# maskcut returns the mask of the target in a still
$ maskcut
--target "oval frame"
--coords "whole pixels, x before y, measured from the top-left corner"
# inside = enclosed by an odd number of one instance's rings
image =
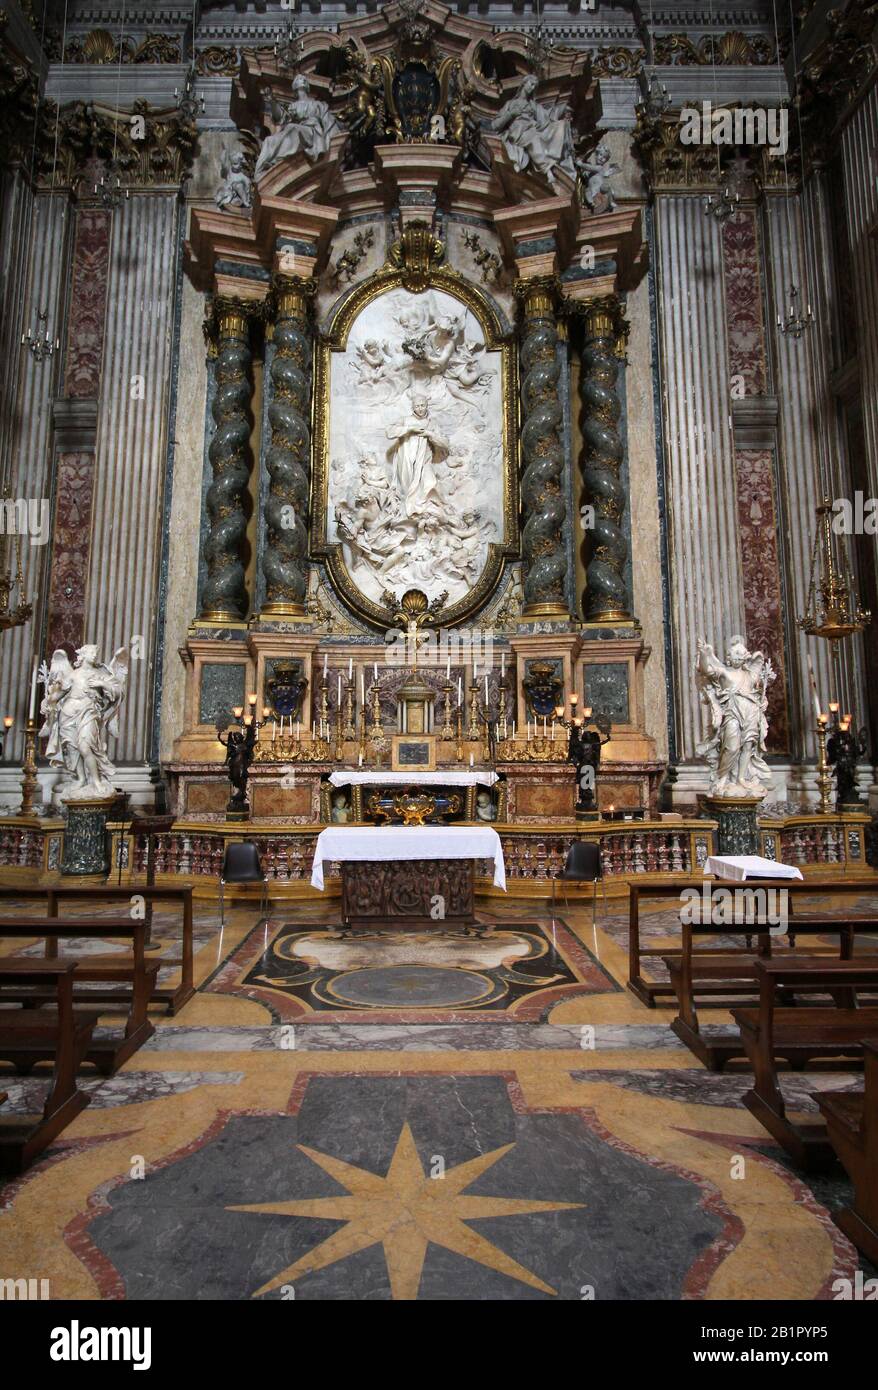
[[[388,611],[367,597],[353,581],[344,560],[342,544],[327,539],[330,438],[330,383],[332,354],[346,351],[350,331],[363,310],[381,296],[401,287],[418,294],[434,289],[450,294],[474,314],[485,336],[486,349],[500,352],[503,468],[503,542],[489,542],[486,563],[476,584],[459,600],[438,612],[435,620],[443,626],[463,622],[484,607],[496,590],[506,562],[520,555],[519,508],[518,392],[514,339],[504,331],[491,302],[480,289],[447,267],[431,269],[422,288],[413,291],[405,269],[384,268],[363,281],[335,308],[326,331],[316,345],[314,376],[313,462],[311,484],[311,557],[325,562],[335,590],[351,610],[375,626],[388,626]]]

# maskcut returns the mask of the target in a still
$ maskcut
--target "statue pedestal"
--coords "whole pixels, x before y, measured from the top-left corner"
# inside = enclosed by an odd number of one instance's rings
[[[761,795],[745,797],[704,797],[699,799],[704,817],[716,820],[718,824],[717,835],[718,854],[722,856],[755,855],[759,853],[757,809],[765,797]]]
[[[107,847],[106,826],[109,811],[117,799],[115,795],[85,799],[61,799],[67,811],[61,872],[65,875],[95,875],[106,876],[110,869]]]

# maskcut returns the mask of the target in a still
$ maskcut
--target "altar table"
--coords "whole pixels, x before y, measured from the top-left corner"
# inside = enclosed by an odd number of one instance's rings
[[[505,867],[500,837],[490,827],[330,827],[320,832],[315,848],[311,880],[313,887],[324,889],[323,863],[336,861],[341,865],[343,917],[346,924],[355,927],[390,925],[397,927],[468,927],[474,923],[474,860],[492,859],[494,863],[494,885],[506,891]]]
[[[333,771],[328,780],[333,787],[340,787],[351,785],[389,785],[434,787],[484,785],[490,787],[498,781],[498,775],[495,771],[487,769],[482,770],[473,768],[468,770],[448,769],[438,769],[434,771],[414,770],[410,772],[371,770],[343,770]]]

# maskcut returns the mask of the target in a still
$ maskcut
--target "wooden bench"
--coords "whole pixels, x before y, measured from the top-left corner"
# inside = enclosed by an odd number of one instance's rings
[[[863,1058],[863,1041],[878,1034],[878,1007],[779,1007],[778,990],[785,987],[798,995],[806,993],[824,994],[839,987],[874,990],[878,985],[878,962],[808,958],[795,961],[759,960],[754,964],[759,988],[759,1008],[732,1008],[732,1015],[740,1029],[743,1044],[754,1071],[754,1087],[744,1096],[744,1103],[801,1167],[814,1172],[830,1167],[834,1156],[824,1123],[794,1123],[787,1116],[777,1077],[776,1059],[779,1055],[802,1067],[813,1058]]]
[[[194,963],[192,886],[163,885],[155,887],[132,884],[128,886],[98,885],[20,887],[16,885],[0,885],[0,900],[45,901],[48,917],[57,917],[60,903],[95,905],[100,902],[131,904],[132,897],[139,896],[145,899],[147,934],[149,940],[150,916],[149,909],[154,903],[177,902],[182,904],[182,938],[180,955],[160,959],[160,968],[180,966],[180,983],[174,987],[159,987],[154,981],[150,1002],[165,1004],[170,1015],[177,1014],[194,994]],[[57,941],[47,936],[47,958],[57,956]]]
[[[863,1040],[865,1067],[865,1087],[860,1092],[824,1093],[816,1098],[827,1125],[828,1136],[837,1156],[845,1168],[854,1186],[854,1205],[842,1209],[833,1216],[836,1223],[845,1234],[874,1264],[878,1264],[878,1039]]]
[[[787,937],[791,945],[781,947],[782,955],[772,956],[781,939],[752,923],[725,924],[682,922],[680,951],[663,956],[680,1009],[671,1026],[675,1033],[709,1070],[720,1071],[730,1059],[745,1055],[740,1033],[730,1029],[723,1035],[706,1038],[700,1027],[695,999],[708,997],[716,1004],[733,999],[753,1001],[757,995],[756,960],[777,958],[791,963],[805,959],[852,959],[855,934],[878,934],[878,916],[859,917],[802,911],[791,916]],[[712,937],[720,934],[750,940],[756,933],[758,945],[731,950],[727,947],[694,949],[698,937]],[[796,951],[796,939],[801,936],[838,934],[839,947],[833,956],[829,947],[809,948],[807,955]],[[852,1007],[855,1003],[848,988],[833,988],[833,996],[838,1005]],[[780,990],[782,1002],[794,1002],[788,991]]]
[[[90,1044],[98,1013],[75,1010],[73,999],[76,962],[71,960],[35,960],[19,957],[0,957],[0,1000],[7,985],[15,989],[27,984],[52,990],[56,1007],[51,1015],[48,1011],[0,1010],[0,1059],[11,1060],[18,1070],[28,1070],[38,1061],[51,1061],[53,1065],[52,1083],[40,1117],[0,1117],[0,1171],[19,1172],[57,1136],[89,1102],[90,1097],[76,1086],[76,1072]]]
[[[127,985],[127,989],[74,990],[74,1004],[101,1005],[96,1014],[125,1010],[127,1017],[122,1037],[92,1038],[84,1058],[105,1075],[112,1075],[155,1031],[148,1015],[148,1007],[160,961],[146,961],[144,954],[146,923],[129,918],[39,918],[0,919],[0,939],[29,940],[45,936],[49,923],[56,938],[73,939],[81,937],[130,939],[133,947],[133,958],[77,958],[76,984],[104,984]],[[3,1000],[22,1004],[22,1012],[35,1019],[52,1001],[51,992],[37,985],[29,990],[3,988]]]
[[[629,962],[627,986],[648,1008],[671,1001],[676,992],[671,981],[652,981],[643,974],[643,959],[659,957],[665,958],[674,953],[673,946],[642,946],[640,913],[643,902],[648,900],[669,901],[679,908],[683,890],[700,889],[703,883],[714,889],[788,889],[791,912],[798,918],[797,902],[801,897],[834,895],[841,896],[860,895],[878,891],[878,879],[873,887],[869,882],[850,881],[843,878],[813,877],[802,880],[751,880],[741,883],[706,876],[702,878],[686,877],[656,879],[644,874],[641,879],[629,886]],[[725,929],[717,926],[714,931],[718,934]],[[709,991],[698,991],[709,997]]]

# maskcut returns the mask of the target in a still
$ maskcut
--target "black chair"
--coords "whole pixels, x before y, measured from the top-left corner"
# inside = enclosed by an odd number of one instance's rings
[[[597,881],[601,882],[604,906],[606,910],[606,892],[602,869],[600,845],[593,842],[575,841],[568,851],[564,867],[560,875],[552,875],[552,919],[554,924],[556,901],[556,879],[560,878],[562,882],[593,882],[592,912],[592,923],[596,956],[597,954],[596,919],[596,895]],[[569,904],[565,887],[564,893],[565,907],[569,913]]]
[[[256,844],[247,841],[231,843],[226,846],[220,881],[221,929],[224,925],[224,891],[226,883],[233,884],[241,884],[261,882],[262,886],[261,911],[260,918],[268,918],[267,878],[262,868]]]

